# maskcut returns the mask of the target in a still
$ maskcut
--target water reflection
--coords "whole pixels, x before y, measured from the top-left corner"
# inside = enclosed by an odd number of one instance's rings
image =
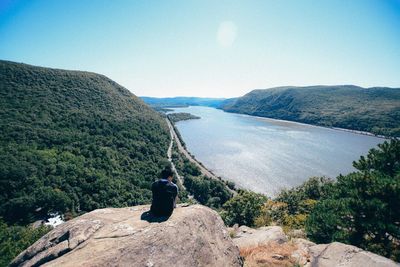
[[[188,112],[201,117],[201,119],[177,122],[177,126],[190,152],[206,166],[218,175],[233,181],[242,187],[272,196],[281,188],[299,185],[310,176],[326,176],[334,178],[341,173],[346,174],[354,170],[352,166],[352,161],[367,153],[369,149],[381,143],[383,139],[320,127],[284,121],[275,120],[244,115],[228,113],[212,108],[195,106],[186,108],[176,108],[174,112]]]

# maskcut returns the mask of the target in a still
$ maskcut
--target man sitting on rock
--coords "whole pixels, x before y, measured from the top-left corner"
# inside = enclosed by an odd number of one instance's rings
[[[161,173],[162,178],[152,184],[152,203],[150,211],[154,216],[161,217],[169,217],[172,213],[176,205],[177,196],[178,192],[178,187],[172,182],[173,176],[173,171],[169,168],[165,168]]]

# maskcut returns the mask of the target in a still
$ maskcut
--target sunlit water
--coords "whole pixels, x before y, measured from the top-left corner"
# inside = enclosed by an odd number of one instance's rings
[[[326,176],[334,178],[340,174],[346,174],[354,170],[352,166],[352,161],[357,160],[360,155],[365,155],[369,149],[384,141],[384,139],[320,127],[284,121],[275,120],[244,115],[228,113],[212,108],[195,106],[186,108],[176,108],[174,112],[187,112],[202,117],[197,120],[180,121],[176,125],[189,151],[209,169],[217,175],[234,182],[241,187],[272,196],[281,189],[299,185],[309,177],[314,176]]]

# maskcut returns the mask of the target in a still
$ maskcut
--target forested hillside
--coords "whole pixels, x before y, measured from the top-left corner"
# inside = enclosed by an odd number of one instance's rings
[[[8,223],[26,224],[35,220],[44,218],[47,214],[56,212],[70,214],[106,207],[130,206],[149,202],[151,198],[150,187],[165,162],[169,139],[168,129],[164,120],[159,115],[126,89],[104,76],[94,73],[44,68],[4,61],[0,61],[0,201],[0,216]]]
[[[365,88],[349,85],[341,86],[321,86],[299,87],[282,87],[260,90],[255,90],[239,98],[227,100],[221,104],[221,108],[226,111],[273,118],[302,122],[317,125],[350,129],[371,132],[375,134],[390,136],[400,136],[400,88],[387,88],[383,87]]]

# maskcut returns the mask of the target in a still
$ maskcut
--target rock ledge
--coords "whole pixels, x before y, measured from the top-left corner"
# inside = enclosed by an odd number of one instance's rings
[[[238,249],[231,240],[220,216],[215,211],[200,205],[186,206],[179,206],[167,221],[150,221],[145,212],[149,210],[149,205],[126,208],[109,208],[92,211],[65,223],[57,227],[40,239],[34,244],[23,252],[10,264],[13,266],[149,266],[241,266],[242,264]],[[143,220],[144,216],[149,220]]]

